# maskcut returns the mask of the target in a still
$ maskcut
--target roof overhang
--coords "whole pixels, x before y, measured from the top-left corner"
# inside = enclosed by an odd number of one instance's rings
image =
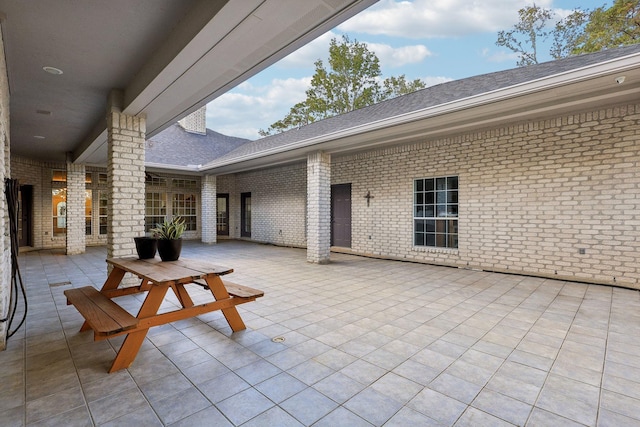
[[[112,0],[108,1],[88,0],[81,2],[36,0],[28,2],[0,0],[1,23],[11,96],[11,154],[43,160],[64,160],[70,152],[74,161],[88,164],[105,165],[107,161],[106,111],[109,94],[117,92],[121,101],[116,106],[127,114],[146,117],[147,137],[153,135],[371,5],[378,0],[245,0],[239,1],[217,0]],[[42,71],[42,66],[56,66],[65,72],[54,77]]]
[[[616,104],[637,102],[640,91],[640,53],[627,56],[497,90],[396,116],[262,151],[228,161],[213,161],[199,169],[209,174],[226,174],[306,160],[309,153],[320,150],[336,155],[353,153],[385,146],[389,146],[483,129],[507,124],[577,113]],[[617,78],[625,75],[624,83],[619,84]]]

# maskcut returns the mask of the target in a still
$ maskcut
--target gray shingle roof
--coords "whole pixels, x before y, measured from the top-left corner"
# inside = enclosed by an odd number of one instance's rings
[[[183,166],[205,164],[222,156],[251,140],[228,136],[207,129],[206,135],[187,132],[178,124],[176,123],[158,134],[150,138],[146,142],[145,162],[150,163]]]
[[[575,56],[553,61],[486,74],[439,84],[367,107],[320,121],[292,130],[249,142],[222,156],[216,160],[231,162],[235,159],[327,134],[333,132],[343,130],[427,108],[485,93],[592,65],[628,55],[640,52],[640,44],[630,46],[605,50],[600,52]]]

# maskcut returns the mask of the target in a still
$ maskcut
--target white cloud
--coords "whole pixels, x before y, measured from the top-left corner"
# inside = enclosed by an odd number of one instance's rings
[[[425,83],[427,87],[433,86],[454,80],[453,78],[441,76],[427,76],[423,78],[422,79]]]
[[[432,55],[430,51],[424,45],[402,46],[404,47],[395,48],[387,44],[367,43],[368,49],[376,54],[380,61],[381,67],[383,70],[387,68],[395,68],[404,66],[409,64],[413,64],[421,62],[427,57]]]
[[[494,32],[513,26],[518,20],[517,10],[533,3],[529,0],[419,0],[409,1],[381,0],[381,1],[342,24],[339,29],[346,32],[353,32],[409,38],[429,38],[460,37],[478,33]],[[536,0],[536,6],[549,8],[553,0]]]
[[[207,109],[207,127],[221,133],[245,138],[254,139],[259,137],[258,133],[259,129],[266,129],[274,122],[282,118],[294,104],[304,100],[306,96],[305,92],[310,84],[310,78],[290,79],[274,79],[265,86],[258,86],[250,82],[244,82],[232,91],[225,94],[208,104]]]
[[[336,33],[329,31],[281,60],[276,65],[277,67],[288,68],[313,68],[314,61],[327,58],[331,39],[339,37]]]

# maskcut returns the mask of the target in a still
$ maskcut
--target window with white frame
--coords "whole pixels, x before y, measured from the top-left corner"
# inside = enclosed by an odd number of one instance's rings
[[[145,211],[145,231],[148,232],[152,228],[156,227],[156,224],[161,223],[165,220],[166,212],[166,193],[154,192],[146,192]]]
[[[99,235],[106,235],[108,228],[108,191],[104,190],[99,190],[98,195],[99,193],[99,213],[98,211],[99,219]]]
[[[172,211],[174,216],[180,216],[185,220],[186,230],[189,231],[197,230],[197,214],[196,195],[187,193],[177,193],[173,195]]]
[[[413,242],[414,246],[448,248],[458,248],[458,176],[449,176],[447,177],[423,178],[414,180],[414,225]]]

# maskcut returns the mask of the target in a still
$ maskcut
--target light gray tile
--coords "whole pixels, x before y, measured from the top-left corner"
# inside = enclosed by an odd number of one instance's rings
[[[174,396],[170,396],[152,403],[153,408],[165,425],[170,424],[199,412],[212,405],[197,389],[191,388],[180,392],[179,399]]]
[[[267,426],[290,427],[302,427],[303,425],[289,414],[279,407],[272,407],[272,408],[260,414],[243,425],[243,427],[260,427]],[[208,424],[210,427],[212,424]]]
[[[235,425],[239,425],[257,416],[274,406],[274,403],[254,389],[247,389],[224,400],[216,404],[217,408]]]
[[[379,393],[372,388],[367,388],[356,395],[343,405],[350,411],[371,423],[375,425],[382,425],[398,411],[404,404],[397,401],[384,394]]]
[[[460,417],[455,424],[455,427],[511,427],[515,425],[504,420],[470,406]]]
[[[372,424],[366,421],[362,418],[351,412],[343,407],[339,407],[312,425],[315,427],[372,427]]]
[[[496,417],[507,421],[515,425],[524,425],[532,409],[531,405],[490,390],[484,388],[474,400],[471,405],[476,408],[482,411],[490,414]]]
[[[84,405],[84,399],[80,387],[74,387],[69,389],[31,401],[26,403],[26,419],[27,423],[38,421],[46,417],[50,417]]]
[[[280,404],[281,407],[304,425],[310,425],[322,418],[335,409],[338,405],[332,400],[328,398],[319,392],[312,388],[308,388],[293,396]]]
[[[445,425],[451,425],[457,420],[467,407],[467,405],[461,402],[436,391],[428,389],[424,389],[407,404],[408,407],[428,416]]]
[[[89,409],[93,418],[97,424],[105,423],[119,417],[149,406],[148,403],[138,388],[133,388],[126,390],[111,390],[112,394],[100,399],[89,403]]]
[[[256,389],[276,403],[279,403],[307,388],[307,385],[289,374],[284,372],[283,372],[255,386]]]
[[[314,388],[326,396],[339,403],[343,403],[344,402],[365,388],[365,385],[339,372],[336,372],[313,385]]]

